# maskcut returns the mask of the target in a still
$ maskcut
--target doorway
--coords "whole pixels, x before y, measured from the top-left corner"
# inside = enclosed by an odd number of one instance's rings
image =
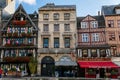
[[[105,69],[104,68],[100,68],[100,78],[104,78],[105,76]]]
[[[55,62],[53,58],[49,56],[46,56],[42,59],[41,64],[41,76],[46,76],[50,77],[54,76],[55,70]]]

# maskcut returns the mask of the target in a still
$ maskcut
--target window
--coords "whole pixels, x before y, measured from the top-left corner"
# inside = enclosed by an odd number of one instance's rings
[[[33,42],[33,38],[28,38],[28,44],[32,44]]]
[[[59,24],[54,24],[54,31],[59,31]]]
[[[106,57],[106,50],[104,49],[100,49],[100,57]]]
[[[47,31],[45,32],[49,31],[49,25],[47,24],[43,24],[43,31]]]
[[[54,14],[53,18],[54,16],[54,20],[59,20],[59,13],[54,13]]]
[[[116,10],[116,14],[120,14],[120,9],[116,9],[115,12]]]
[[[109,33],[109,41],[114,41],[115,39],[115,33],[113,32],[114,33]]]
[[[91,57],[97,57],[97,50],[95,49],[91,49]]]
[[[70,20],[70,13],[64,13],[64,20]]]
[[[84,57],[88,57],[88,50],[87,49],[83,49],[82,52],[82,56]]]
[[[59,48],[59,38],[54,38],[54,48]]]
[[[81,22],[81,28],[88,28],[88,22]]]
[[[70,31],[70,24],[64,24],[64,30],[66,31]]]
[[[120,42],[120,32],[118,33],[119,39]]]
[[[93,33],[92,36],[92,41],[99,41],[99,34],[97,33]]]
[[[70,38],[65,38],[64,45],[65,43],[65,48],[70,48]]]
[[[119,21],[118,19],[117,24],[120,29],[120,20]]]
[[[47,38],[43,38],[43,48],[48,48],[49,46],[49,39]]]
[[[108,27],[114,27],[114,21],[112,20],[108,20]]]
[[[89,37],[87,33],[86,34],[82,34],[82,42],[88,42],[89,40],[89,38],[87,37]]]
[[[91,21],[91,27],[93,28],[97,28],[98,26],[97,21]]]
[[[44,13],[43,16],[43,20],[49,20],[49,14],[48,13]]]

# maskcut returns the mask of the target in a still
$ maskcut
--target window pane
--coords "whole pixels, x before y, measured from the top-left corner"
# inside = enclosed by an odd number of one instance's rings
[[[64,20],[70,20],[70,13],[64,13]]]
[[[99,41],[99,37],[98,33],[93,33],[92,36],[92,41]]]
[[[88,42],[89,41],[89,37],[88,34],[82,34],[82,42]]]
[[[113,32],[114,33],[109,33],[109,41],[114,41],[115,39],[115,33]]]
[[[49,25],[47,24],[43,24],[43,31],[49,31]]]
[[[112,20],[108,20],[108,27],[114,27],[114,21]]]
[[[70,48],[70,38],[65,38],[65,48]]]
[[[54,38],[54,48],[59,48],[59,38]]]
[[[88,22],[81,22],[81,28],[88,28]]]
[[[53,18],[54,16],[54,20],[59,20],[59,13],[54,13],[54,14]]]
[[[81,51],[83,52],[82,53],[83,57],[88,57],[88,51],[89,50],[85,49]]]
[[[46,13],[44,14],[43,15],[43,20],[48,20],[49,19],[49,15],[50,14]]]
[[[70,24],[64,24],[64,30],[66,31],[70,31]]]
[[[97,50],[96,49],[92,49],[91,52],[91,56],[93,57],[97,57]]]
[[[54,24],[54,31],[59,31],[59,24]]]
[[[49,44],[49,39],[48,38],[44,38],[43,41],[43,48],[48,48]]]
[[[93,28],[97,28],[98,26],[97,21],[91,21],[91,27]]]

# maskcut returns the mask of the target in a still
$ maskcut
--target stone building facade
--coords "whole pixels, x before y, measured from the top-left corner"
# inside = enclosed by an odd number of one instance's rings
[[[77,35],[76,22],[76,6],[74,5],[56,5],[52,3],[51,3],[46,4],[46,5],[39,8],[39,23],[38,25],[40,30],[38,36],[38,60],[39,64],[38,65],[38,74],[42,75],[43,76],[54,76],[56,71],[59,73],[58,70],[64,68],[62,73],[74,69],[74,65],[75,67],[77,65],[75,61],[76,61],[75,50],[76,46],[76,42],[77,38],[76,35]],[[73,66],[73,68],[70,68],[66,69],[62,66],[70,67],[68,66]],[[61,76],[65,76],[66,75],[60,74]],[[66,63],[67,62],[69,63]]]

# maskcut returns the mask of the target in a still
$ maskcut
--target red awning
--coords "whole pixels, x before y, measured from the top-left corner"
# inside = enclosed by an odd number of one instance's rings
[[[118,68],[120,66],[118,66],[112,62],[110,61],[100,61],[102,62],[98,61],[100,62],[96,61],[87,61],[89,62],[85,61],[80,61],[78,62],[80,67],[83,68]]]

